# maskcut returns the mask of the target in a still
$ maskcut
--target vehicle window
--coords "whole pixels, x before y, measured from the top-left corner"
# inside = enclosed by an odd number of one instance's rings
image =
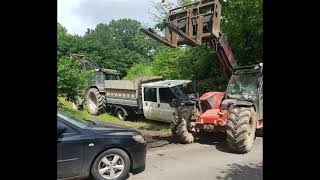
[[[68,116],[61,113],[60,113],[58,117],[63,119],[69,122],[78,127],[83,128],[88,128],[90,124],[88,122],[72,117],[72,118]]]
[[[176,98],[175,97],[171,90],[168,88],[159,88],[159,91],[160,103],[171,103],[172,99]]]
[[[158,102],[157,101],[156,88],[144,88],[144,101]]]
[[[103,84],[104,82],[104,74],[101,72],[97,72],[96,74],[96,78],[97,84]]]
[[[63,134],[63,135],[70,134],[74,134],[78,133],[66,124],[62,122],[58,121],[58,125],[57,123],[58,129],[60,127],[65,128],[65,130]]]
[[[179,86],[175,86],[171,87],[172,92],[174,93],[177,98],[183,101],[185,101],[189,99],[187,94],[185,92],[185,87],[184,89],[183,85],[177,85]]]
[[[208,98],[208,101],[211,107],[213,108],[214,103],[215,99],[215,96],[210,96],[212,97]]]
[[[105,80],[120,80],[120,79],[119,75],[112,75],[108,74],[110,75],[106,75]]]

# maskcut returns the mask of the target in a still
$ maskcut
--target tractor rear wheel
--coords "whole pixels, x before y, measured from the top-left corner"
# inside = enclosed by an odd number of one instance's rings
[[[230,109],[230,113],[228,117],[227,129],[226,134],[227,132],[227,140],[231,148],[235,151],[239,153],[246,153],[250,151],[253,145],[254,139],[255,139],[256,123],[256,119],[255,112],[253,108],[237,107]]]
[[[102,94],[95,88],[90,88],[87,92],[86,96],[86,100],[89,113],[93,115],[98,115],[106,111],[106,97]]]
[[[194,141],[194,137],[192,133],[191,134],[190,125],[191,115],[192,109],[188,108],[189,107],[185,108],[183,107],[181,108],[179,107],[177,111],[177,114],[172,121],[171,126],[171,131],[174,138],[175,139],[179,142],[185,144],[191,143]]]

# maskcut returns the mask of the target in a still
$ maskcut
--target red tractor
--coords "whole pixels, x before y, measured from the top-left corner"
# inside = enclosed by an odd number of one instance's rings
[[[194,141],[194,134],[200,131],[204,131],[215,132],[219,131],[226,132],[229,145],[234,150],[241,153],[245,153],[250,151],[252,147],[257,129],[262,129],[263,111],[263,68],[262,64],[245,66],[239,67],[236,62],[229,46],[224,36],[220,31],[220,20],[221,6],[218,0],[203,0],[192,4],[170,10],[167,17],[164,22],[166,26],[165,33],[165,37],[160,37],[151,29],[146,29],[142,28],[141,31],[156,40],[170,47],[175,48],[181,45],[197,46],[203,43],[209,43],[217,55],[226,76],[229,80],[227,88],[225,92],[207,92],[200,97],[187,100],[174,99],[172,105],[176,106],[176,115],[172,122],[172,134],[183,143],[190,143]]]
[[[216,131],[217,126],[218,127],[225,126],[227,123],[227,113],[224,111],[220,110],[222,100],[223,100],[225,93],[223,92],[209,92],[205,93],[199,98],[201,103],[201,108],[202,112],[196,120],[195,129],[200,130],[202,130],[212,132]]]

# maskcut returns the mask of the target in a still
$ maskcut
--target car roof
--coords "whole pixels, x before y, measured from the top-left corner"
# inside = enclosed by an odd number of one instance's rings
[[[156,87],[162,88],[166,88],[176,86],[183,84],[186,84],[191,82],[191,80],[165,80],[163,81],[159,81],[147,83],[142,85],[142,87],[151,87],[158,88]]]

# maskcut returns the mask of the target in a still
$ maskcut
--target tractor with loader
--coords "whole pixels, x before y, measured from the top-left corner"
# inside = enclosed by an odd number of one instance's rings
[[[172,104],[177,107],[171,123],[172,133],[181,143],[193,143],[195,134],[201,131],[218,132],[225,132],[228,143],[233,150],[240,153],[246,153],[251,150],[257,130],[262,130],[263,122],[263,63],[245,66],[238,66],[235,60],[229,45],[224,35],[220,29],[221,3],[217,0],[202,0],[192,4],[176,8],[169,11],[164,21],[165,27],[165,37],[158,36],[152,28],[141,28],[141,31],[157,41],[175,49],[181,45],[198,46],[204,43],[208,43],[212,48],[214,53],[216,53],[224,73],[228,79],[228,84],[225,92],[208,92],[196,98],[184,100],[178,99],[172,99]]]

